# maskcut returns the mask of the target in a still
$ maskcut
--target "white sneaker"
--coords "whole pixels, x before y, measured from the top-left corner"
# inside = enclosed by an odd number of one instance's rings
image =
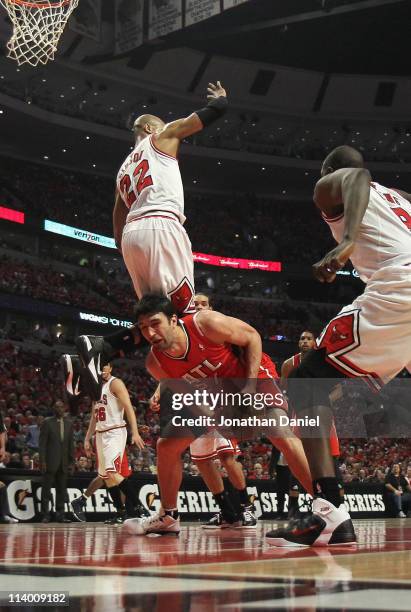
[[[17,518],[16,520],[15,518],[8,515],[4,515],[4,517],[3,517],[6,523],[13,524],[15,524],[19,522]]]
[[[398,515],[399,518],[407,518],[406,514],[402,511],[400,511]]]
[[[179,518],[173,518],[171,515],[162,513],[159,511],[149,517],[141,519],[142,518],[134,518],[128,519],[124,522],[123,527],[128,534],[135,535],[146,535],[151,533],[161,535],[165,535],[170,534],[178,536],[180,531],[180,522]]]
[[[307,546],[351,545],[356,543],[356,537],[350,515],[342,503],[338,508],[326,500],[319,498],[313,500],[312,513],[300,519],[290,522],[286,527],[268,532],[266,535],[267,540],[273,545],[282,547]]]

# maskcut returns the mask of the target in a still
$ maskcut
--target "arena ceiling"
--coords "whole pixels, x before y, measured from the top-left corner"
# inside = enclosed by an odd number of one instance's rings
[[[169,46],[187,46],[208,53],[325,72],[400,75],[409,75],[411,71],[409,61],[409,29],[411,21],[411,0],[252,0],[218,16],[164,38],[160,44],[137,49],[131,55],[133,61],[140,62],[149,51]]]

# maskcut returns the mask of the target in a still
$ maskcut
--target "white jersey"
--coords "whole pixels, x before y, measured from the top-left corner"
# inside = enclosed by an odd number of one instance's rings
[[[126,424],[124,418],[124,409],[121,405],[117,397],[110,391],[110,386],[115,377],[111,377],[108,381],[103,384],[102,389],[101,397],[99,401],[94,403],[93,407],[96,421],[96,431],[101,432],[120,427],[125,427]]]
[[[173,213],[182,224],[185,220],[184,211],[184,191],[178,162],[176,158],[160,151],[155,144],[155,137],[151,135],[143,139],[128,156],[122,165],[117,176],[117,188],[124,202],[129,209],[126,224],[148,214],[160,215],[164,212]]]
[[[361,279],[366,283],[378,271],[383,268],[411,264],[411,203],[393,189],[371,182],[369,203],[362,221],[353,253],[350,258]],[[329,226],[333,236],[338,243],[342,241],[344,229],[344,212],[337,217],[332,218],[322,215]]]

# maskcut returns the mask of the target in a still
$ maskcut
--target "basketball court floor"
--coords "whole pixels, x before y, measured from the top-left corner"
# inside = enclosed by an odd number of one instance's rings
[[[161,536],[139,537],[126,535],[120,526],[107,526],[101,523],[57,525],[21,524],[0,527],[0,571],[1,611],[15,610],[7,605],[8,593],[41,592],[50,591],[69,594],[69,608],[58,606],[53,609],[90,611],[141,611],[192,612],[258,610],[316,611],[335,610],[374,610],[407,611],[411,609],[411,519],[356,520],[359,542],[357,547],[337,547],[321,549],[279,549],[264,542],[263,534],[274,526],[272,522],[261,522],[256,533],[225,531],[216,533],[204,532],[198,524],[184,524],[180,536]]]

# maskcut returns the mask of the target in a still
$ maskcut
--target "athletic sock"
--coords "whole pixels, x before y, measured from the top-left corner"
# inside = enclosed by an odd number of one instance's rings
[[[120,489],[118,485],[115,486],[107,488],[113,501],[113,503],[115,507],[118,512],[124,512],[125,508],[122,502],[121,497],[121,493]]]
[[[328,501],[338,508],[341,503],[341,499],[337,479],[334,477],[325,477],[313,480],[313,490],[315,495],[324,499]]]
[[[134,352],[138,348],[145,346],[148,342],[140,335],[140,341],[136,343],[136,338],[132,331],[124,329],[104,337],[104,348],[103,353],[105,358],[109,360],[120,354],[126,355]]]
[[[120,483],[119,488],[124,494],[126,498],[130,501],[134,508],[138,505],[139,501],[136,491],[133,486],[131,482],[130,483],[129,478],[126,478]]]
[[[299,508],[299,497],[289,496],[288,507],[288,514],[289,516],[293,516],[298,512]]]
[[[233,523],[241,518],[241,506],[237,510],[233,505],[231,497],[227,491],[222,492],[217,494],[214,494],[214,498],[220,507],[221,513],[225,521],[229,523]]]
[[[248,493],[246,488],[242,489],[243,490],[236,489],[239,497],[240,503],[242,507],[247,507],[251,505]]]
[[[173,519],[177,519],[179,518],[179,514],[178,509],[174,508],[172,509],[164,509],[164,515],[168,515],[172,517]]]

